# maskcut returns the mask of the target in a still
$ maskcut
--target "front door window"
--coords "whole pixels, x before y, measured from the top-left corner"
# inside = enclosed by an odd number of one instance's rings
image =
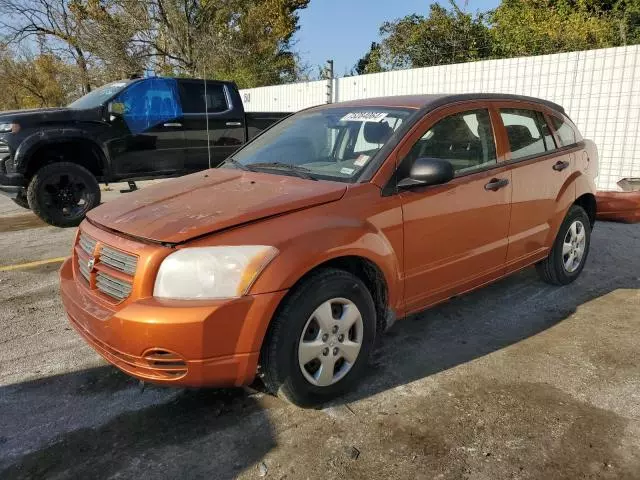
[[[138,134],[164,123],[173,120],[182,116],[182,110],[177,91],[177,81],[172,79],[152,78],[135,84],[118,95],[111,104],[116,108],[132,134]]]

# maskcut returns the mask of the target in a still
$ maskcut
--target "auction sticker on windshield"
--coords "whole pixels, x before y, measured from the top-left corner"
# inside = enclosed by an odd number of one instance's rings
[[[354,161],[354,165],[357,166],[364,166],[368,161],[371,157],[367,155],[363,154],[362,154]]]
[[[352,112],[342,117],[340,121],[360,121],[381,122],[389,114],[384,112],[373,112],[361,111],[359,112]]]

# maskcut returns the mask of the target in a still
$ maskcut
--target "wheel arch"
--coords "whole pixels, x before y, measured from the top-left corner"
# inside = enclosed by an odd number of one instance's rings
[[[584,193],[575,200],[574,204],[582,207],[586,211],[590,221],[592,229],[595,223],[597,211],[597,204],[595,195],[592,193]]]
[[[276,318],[282,307],[299,285],[319,271],[326,269],[337,269],[351,273],[363,282],[372,296],[376,310],[376,332],[383,332],[391,321],[395,320],[395,313],[389,305],[389,284],[381,267],[371,259],[364,256],[353,254],[334,256],[316,264],[304,272],[291,287],[285,296],[281,299],[272,316],[268,321],[264,330],[261,334],[258,343],[261,347],[261,351],[272,327],[274,318]]]
[[[367,287],[374,301],[376,307],[377,321],[377,331],[384,331],[386,328],[386,319],[389,307],[389,285],[381,268],[372,260],[363,256],[357,255],[344,255],[329,259],[315,266],[302,275],[292,288],[293,289],[319,270],[332,268],[348,272],[360,279]]]
[[[74,133],[44,132],[30,136],[22,142],[16,153],[16,162],[18,167],[24,171],[27,179],[31,178],[35,172],[44,166],[53,163],[65,161],[78,164],[86,168],[97,178],[103,179],[108,176],[108,163],[106,155],[102,148],[94,141],[78,131]]]

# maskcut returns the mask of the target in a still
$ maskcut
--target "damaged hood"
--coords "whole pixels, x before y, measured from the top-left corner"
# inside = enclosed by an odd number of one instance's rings
[[[290,176],[250,172],[232,169],[214,169],[152,185],[136,192],[124,195],[89,212],[87,216],[92,223],[133,236],[150,240],[171,243],[180,243],[190,239],[231,227],[280,214],[338,200],[344,195],[347,185],[338,182],[314,181]]]

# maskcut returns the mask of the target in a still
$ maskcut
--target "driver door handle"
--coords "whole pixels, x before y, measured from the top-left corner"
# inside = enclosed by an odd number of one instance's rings
[[[509,180],[507,179],[501,179],[493,178],[491,181],[484,186],[485,190],[490,191],[496,191],[507,186],[509,184]]]
[[[557,163],[552,166],[553,170],[557,171],[561,171],[567,168],[571,164],[567,161],[558,161]]]
[[[164,123],[163,126],[167,128],[178,128],[184,126],[180,123]]]

